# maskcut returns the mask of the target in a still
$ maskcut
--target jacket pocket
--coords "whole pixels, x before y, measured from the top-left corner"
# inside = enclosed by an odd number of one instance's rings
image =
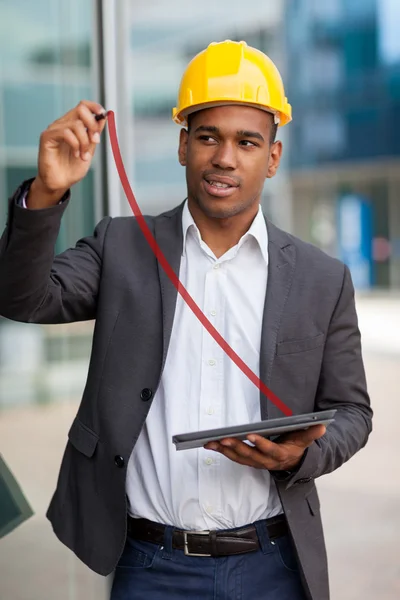
[[[276,354],[279,355],[297,353],[303,352],[307,351],[312,350],[322,345],[325,337],[323,333],[321,333],[313,337],[296,340],[284,341],[277,343],[276,350]]]
[[[80,421],[78,417],[76,417],[73,422],[68,434],[69,441],[76,449],[90,459],[93,455],[97,446],[99,438],[97,434]]]

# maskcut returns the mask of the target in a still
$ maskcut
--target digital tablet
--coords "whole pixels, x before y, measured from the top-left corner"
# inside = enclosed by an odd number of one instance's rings
[[[209,442],[222,440],[229,437],[241,440],[245,440],[249,434],[257,434],[267,438],[298,430],[304,430],[314,425],[322,424],[326,426],[334,420],[336,410],[327,410],[318,412],[268,420],[247,424],[188,433],[173,435],[172,440],[175,445],[177,450],[182,450],[202,447]]]

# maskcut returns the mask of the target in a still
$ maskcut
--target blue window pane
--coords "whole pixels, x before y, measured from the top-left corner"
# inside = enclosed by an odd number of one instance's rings
[[[63,85],[28,83],[7,84],[3,92],[4,110],[6,117],[4,121],[4,137],[1,144],[8,146],[37,146],[40,133],[52,122],[74,105],[65,108],[65,98],[71,97],[71,87]],[[89,97],[91,93],[89,86],[75,86],[74,91],[75,101]]]

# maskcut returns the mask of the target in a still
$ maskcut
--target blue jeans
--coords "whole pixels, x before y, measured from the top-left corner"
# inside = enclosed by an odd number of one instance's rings
[[[167,526],[163,545],[159,545],[127,538],[125,548],[116,569],[110,600],[278,600],[305,600],[306,598],[299,576],[299,571],[289,537],[284,536],[270,542],[264,520],[255,523],[260,543],[260,550],[251,553],[215,558],[186,556],[182,550],[172,549],[172,528]]]

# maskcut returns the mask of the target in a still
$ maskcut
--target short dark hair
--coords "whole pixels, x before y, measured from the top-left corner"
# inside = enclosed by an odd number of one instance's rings
[[[274,120],[272,124],[271,131],[270,140],[270,144],[273,144],[276,140],[277,132],[278,128],[278,124]]]
[[[274,119],[273,120],[271,130],[270,140],[270,144],[272,144],[275,142],[277,133],[278,126],[275,122],[273,115],[270,116]],[[189,134],[190,132],[191,126],[191,122],[193,113],[187,115],[187,130]]]

